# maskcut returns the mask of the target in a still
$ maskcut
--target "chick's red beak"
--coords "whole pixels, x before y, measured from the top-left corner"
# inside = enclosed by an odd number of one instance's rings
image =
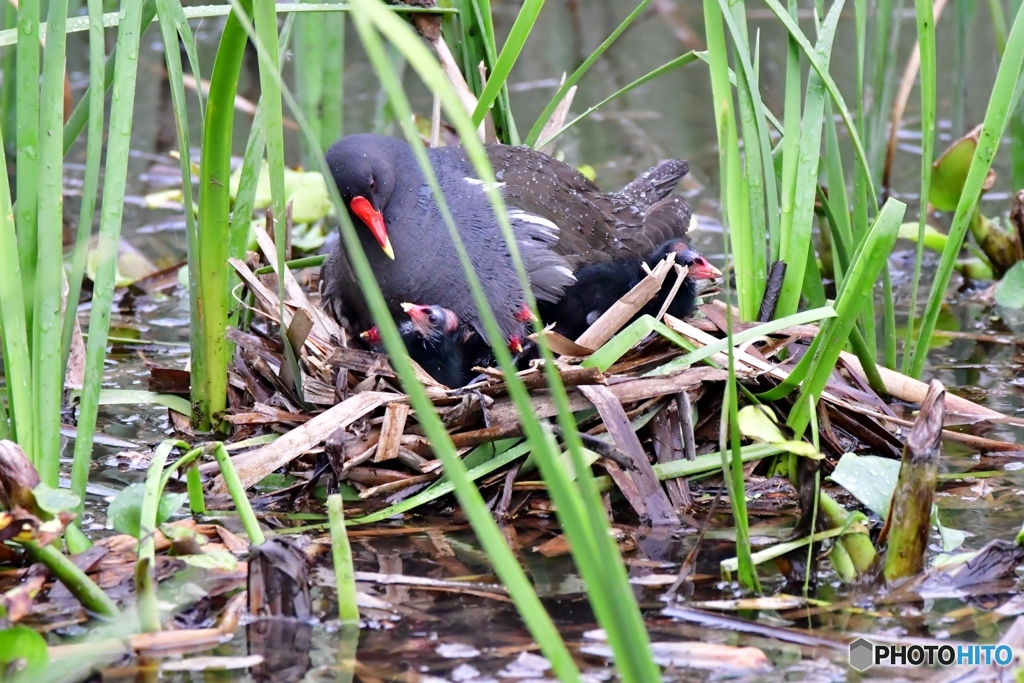
[[[377,327],[373,326],[359,335],[361,339],[373,345],[380,346],[382,341]]]
[[[410,319],[419,331],[425,335],[429,335],[431,326],[429,319],[429,306],[409,303],[402,303],[400,307],[409,315]]]
[[[722,277],[722,272],[701,255],[697,255],[692,264],[688,266],[688,277],[695,280],[710,279],[716,279]]]
[[[360,195],[351,200],[350,208],[362,221],[369,229],[385,253],[390,259],[394,260],[395,256],[389,240],[382,213],[374,208],[370,201]]]

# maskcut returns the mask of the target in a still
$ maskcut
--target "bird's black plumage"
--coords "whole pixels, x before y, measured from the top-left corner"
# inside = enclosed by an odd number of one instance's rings
[[[576,282],[575,273],[585,266],[649,253],[658,243],[684,235],[690,221],[690,208],[682,197],[668,195],[688,169],[687,163],[670,159],[651,169],[618,193],[604,193],[575,169],[529,148],[492,145],[487,148],[534,294],[540,302],[554,303]],[[483,335],[479,316],[445,223],[408,144],[398,139],[373,135],[353,135],[342,139],[328,150],[327,161],[388,305],[394,315],[403,301],[430,301],[454,312],[463,323]],[[526,337],[528,317],[523,315],[524,297],[485,189],[460,146],[427,149],[428,157],[475,270],[506,341],[514,345]],[[358,330],[372,324],[365,300],[340,242],[325,262],[321,274],[321,289],[326,306],[338,320],[345,319]],[[377,220],[376,234],[368,227]],[[393,248],[394,260],[384,252]]]
[[[468,380],[463,351],[465,330],[454,312],[439,306],[432,306],[405,304],[403,308],[409,317],[398,325],[401,336],[410,357],[434,379],[450,388],[462,387]],[[384,350],[376,326],[360,335],[378,350]]]
[[[556,304],[539,304],[539,312],[544,323],[555,323],[555,331],[571,339],[576,339],[625,294],[642,281],[647,274],[642,265],[653,268],[670,253],[676,253],[676,263],[688,266],[690,270],[669,305],[666,312],[681,319],[692,312],[696,300],[698,279],[717,276],[718,272],[704,257],[678,238],[664,243],[646,257],[619,258],[611,262],[584,267],[577,272],[577,282],[565,291],[564,295]],[[671,291],[674,278],[670,274],[658,294],[653,298],[636,314],[635,319],[643,315],[658,315]]]

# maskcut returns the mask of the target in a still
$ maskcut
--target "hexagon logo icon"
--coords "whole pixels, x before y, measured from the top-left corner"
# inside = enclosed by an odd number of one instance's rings
[[[851,666],[859,671],[863,671],[873,665],[873,644],[864,638],[859,638],[850,644],[849,649],[849,661]]]

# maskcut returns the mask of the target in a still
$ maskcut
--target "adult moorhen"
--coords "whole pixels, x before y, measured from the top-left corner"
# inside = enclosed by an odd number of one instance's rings
[[[399,325],[400,335],[411,358],[433,378],[449,388],[462,387],[467,380],[463,356],[463,329],[458,318],[452,311],[436,305],[421,305],[402,303],[401,307],[408,315],[408,319]],[[374,326],[359,335],[378,351],[384,349],[378,328]]]
[[[575,274],[582,266],[647,254],[667,240],[684,236],[692,217],[689,205],[679,196],[668,196],[688,169],[686,161],[664,160],[616,193],[606,193],[570,166],[529,148],[492,145],[486,151],[496,174],[534,295],[542,302],[555,303],[576,280]],[[445,224],[408,144],[402,140],[367,133],[345,137],[327,150],[326,159],[340,194],[359,230],[359,237],[390,309],[397,315],[403,301],[431,302],[452,311],[461,321],[483,335],[480,319]],[[461,146],[449,146],[426,150],[482,286],[506,340],[514,350],[525,337],[529,317],[508,250],[483,186]],[[321,290],[326,307],[340,321],[345,319],[357,329],[366,329],[373,321],[340,241],[322,266]]]
[[[545,323],[555,323],[555,331],[571,339],[577,339],[609,308],[647,276],[647,272],[643,269],[643,263],[652,268],[670,253],[676,253],[675,262],[688,267],[688,273],[666,311],[679,319],[688,316],[693,310],[697,294],[697,281],[720,278],[722,273],[701,254],[692,249],[682,239],[672,239],[644,258],[617,259],[608,263],[587,266],[577,271],[577,282],[567,289],[560,300],[552,304],[540,303],[539,312]],[[634,320],[645,314],[654,316],[659,313],[671,290],[674,279],[670,273],[659,293],[653,298],[634,316]]]

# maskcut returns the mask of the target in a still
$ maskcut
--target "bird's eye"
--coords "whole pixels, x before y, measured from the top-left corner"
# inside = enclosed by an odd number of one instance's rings
[[[369,190],[374,191],[376,186],[375,179],[375,178],[371,176],[369,183]]]
[[[431,325],[437,325],[439,322],[438,317],[434,312],[430,312],[428,315],[428,320]]]

